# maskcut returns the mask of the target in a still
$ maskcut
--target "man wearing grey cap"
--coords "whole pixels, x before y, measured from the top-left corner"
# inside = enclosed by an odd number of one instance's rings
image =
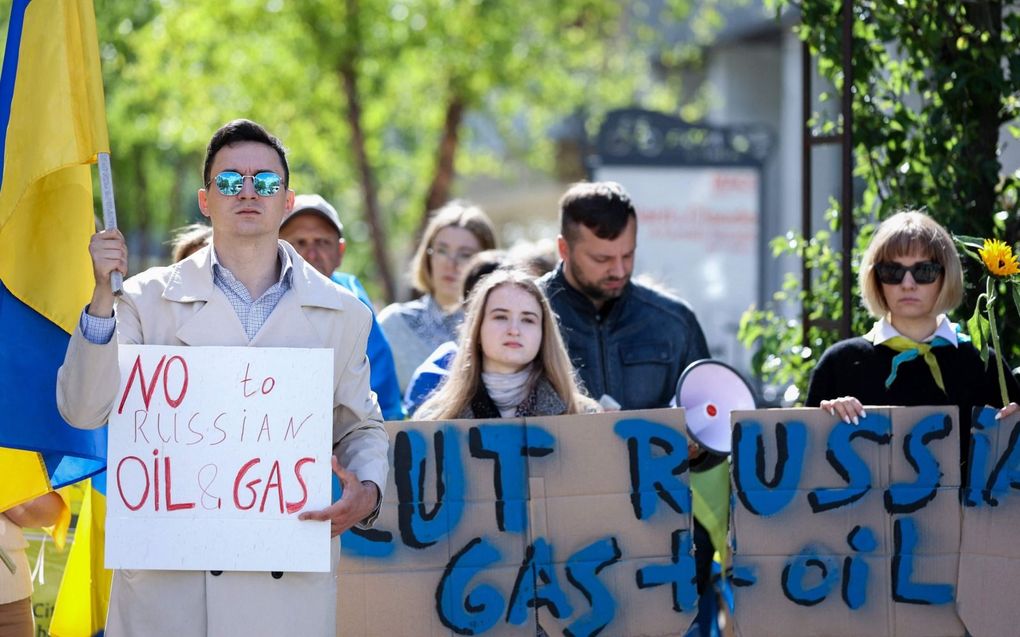
[[[322,274],[353,293],[373,311],[372,325],[368,340],[367,351],[371,367],[370,385],[377,396],[385,420],[402,420],[405,416],[391,349],[383,332],[376,321],[372,304],[359,280],[353,275],[337,271],[343,259],[346,246],[343,234],[343,226],[334,207],[319,194],[302,194],[296,196],[294,206],[290,214],[285,217],[280,228],[280,238],[290,243],[303,258]]]

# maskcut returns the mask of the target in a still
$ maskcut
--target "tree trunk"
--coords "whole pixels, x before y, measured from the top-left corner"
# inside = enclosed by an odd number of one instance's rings
[[[358,55],[353,45],[349,55],[345,55],[339,69],[342,85],[347,101],[347,120],[350,128],[353,148],[358,169],[365,210],[365,217],[370,229],[372,246],[379,277],[382,280],[386,303],[392,302],[396,296],[395,284],[390,268],[390,262],[385,237],[385,232],[379,208],[374,172],[367,155],[364,130],[362,124],[362,111],[356,66]],[[346,0],[347,17],[351,24],[356,24],[359,18],[358,0]]]
[[[431,212],[446,203],[450,198],[450,193],[455,174],[454,170],[455,158],[459,140],[459,128],[462,122],[465,108],[464,98],[454,91],[450,97],[446,110],[443,129],[441,134],[435,172],[425,200],[425,206],[416,236],[420,239],[429,220]]]

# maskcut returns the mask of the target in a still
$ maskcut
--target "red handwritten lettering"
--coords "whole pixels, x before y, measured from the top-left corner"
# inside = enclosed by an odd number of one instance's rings
[[[260,442],[262,438],[263,433],[265,433],[267,440],[271,441],[269,418],[268,413],[264,417],[262,426],[258,435],[256,442]]]
[[[160,506],[159,477],[159,466],[158,457],[153,459],[153,487],[155,510],[159,512]],[[158,450],[153,449],[153,455],[158,456]]]
[[[177,427],[177,413],[172,414],[173,425],[172,429],[172,433],[168,433],[165,437],[163,434],[162,427],[162,414],[158,412],[156,414],[156,427],[158,436],[164,443],[168,443],[172,439],[176,442],[178,442]]]
[[[305,423],[311,418],[313,414],[309,414],[309,415],[305,417],[297,427],[295,430],[294,425],[294,419],[292,416],[289,420],[288,426],[284,436],[284,440],[288,440],[288,437],[292,438],[296,438],[296,437]]]
[[[199,471],[197,479],[200,487],[203,493],[201,497],[203,508],[207,510],[220,509],[222,504],[222,499],[209,491],[218,474],[218,467],[214,464],[205,464]],[[215,507],[211,504],[207,504],[207,498],[211,501],[215,501]],[[213,475],[208,475],[210,468]]]
[[[264,512],[269,490],[274,488],[277,492],[279,512],[282,513],[284,509],[284,502],[282,490],[282,480],[280,470],[279,461],[277,460],[272,465],[265,487],[259,510],[260,512]]]
[[[139,432],[147,444],[149,443],[147,436],[143,430],[144,425],[147,418],[147,411],[143,410],[135,410],[135,417],[134,442],[137,444]],[[139,422],[139,416],[141,416],[141,422]]]
[[[244,377],[241,381],[242,387],[242,392],[244,397],[246,398],[250,397],[256,393],[255,389],[249,393],[247,390],[247,383],[252,380],[249,374],[250,370],[250,362],[246,366]]]
[[[166,365],[163,371],[163,381],[164,395],[168,405],[173,408],[177,408],[183,400],[187,391],[189,379],[187,364],[181,356],[175,355],[167,361]],[[171,365],[175,360],[179,362],[182,369],[183,375],[180,391],[176,399],[170,398],[168,386],[168,378]]]
[[[160,359],[147,385],[145,380],[141,362],[141,355],[138,355],[130,373],[128,381],[125,387],[123,395],[118,408],[118,414],[123,413],[124,405],[134,383],[136,376],[141,387],[142,398],[146,410],[148,410],[152,395],[156,384],[156,380],[162,370],[166,357],[165,355]]]
[[[117,466],[116,478],[118,493],[122,501],[127,508],[132,511],[137,511],[142,508],[146,501],[148,496],[150,486],[149,477],[147,472],[145,463],[138,456],[126,456],[120,460]],[[130,460],[134,460],[142,467],[142,473],[145,478],[145,487],[141,497],[136,505],[129,504],[124,493],[123,486],[122,471],[124,463]]]
[[[164,472],[165,494],[166,507],[168,511],[185,510],[196,507],[194,502],[189,502],[173,503],[171,495],[171,462],[169,456],[164,456]]]
[[[269,393],[274,389],[276,380],[272,376],[267,376],[263,381],[261,387],[261,391],[263,395],[267,395]],[[268,383],[268,388],[266,387]]]
[[[188,446],[200,443],[204,439],[204,435],[200,431],[196,431],[192,426],[193,421],[200,415],[200,412],[195,412],[189,419],[188,423],[188,427],[189,431],[197,436],[197,438],[191,442],[186,443]]]
[[[238,472],[234,482],[233,497],[235,507],[239,510],[248,510],[252,508],[257,500],[257,496],[253,486],[261,482],[261,479],[256,479],[248,482],[245,486],[249,489],[251,496],[251,500],[249,504],[243,506],[240,502],[238,492],[241,481],[249,469],[262,461],[258,458],[254,458],[245,463]]]
[[[220,419],[221,418],[227,415],[226,412],[222,412],[217,415],[213,422],[213,428],[219,431],[223,435],[220,439],[215,442],[210,443],[210,446],[214,446],[220,444],[226,440],[227,436],[226,431],[217,424]]]
[[[243,397],[248,398],[256,394],[255,389],[249,392],[247,389],[247,384],[253,380],[250,375],[250,362],[246,366],[244,377],[241,381]],[[263,395],[267,395],[275,388],[276,380],[271,376],[267,376],[261,381],[260,390]]]
[[[307,501],[308,493],[306,483],[301,473],[301,469],[305,463],[314,463],[315,459],[311,457],[305,457],[298,460],[295,464],[294,469],[294,473],[301,488],[302,492],[302,498],[298,501],[286,503],[286,512],[293,513],[300,511],[304,506]]]

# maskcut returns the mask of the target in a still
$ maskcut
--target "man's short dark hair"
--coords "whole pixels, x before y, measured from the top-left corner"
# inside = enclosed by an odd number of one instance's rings
[[[207,188],[212,180],[211,171],[212,165],[216,155],[223,147],[243,142],[253,142],[265,144],[275,150],[279,157],[283,167],[283,184],[285,188],[289,186],[289,167],[286,157],[286,152],[280,140],[268,132],[264,127],[257,123],[246,119],[237,119],[223,125],[213,135],[208,145],[204,163],[203,182]]]
[[[560,200],[561,235],[570,243],[578,237],[577,227],[580,223],[590,230],[600,239],[613,240],[620,236],[627,225],[630,218],[636,218],[636,212],[628,194],[619,183],[609,181],[576,183],[570,187]]]

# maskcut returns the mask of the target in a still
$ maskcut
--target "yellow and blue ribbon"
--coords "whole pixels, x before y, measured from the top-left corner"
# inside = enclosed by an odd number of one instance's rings
[[[946,391],[941,371],[933,349],[937,347],[952,346],[952,342],[942,337],[935,337],[930,343],[920,343],[903,336],[896,336],[881,343],[899,353],[893,359],[890,373],[885,382],[886,389],[890,387],[897,377],[898,367],[903,363],[921,356],[927,365],[937,386],[946,394]]]

